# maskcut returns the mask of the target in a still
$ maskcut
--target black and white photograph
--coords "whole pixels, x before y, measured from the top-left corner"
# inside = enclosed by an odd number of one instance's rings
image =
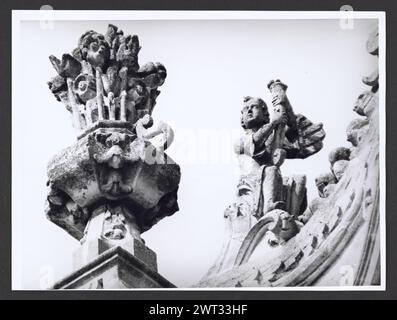
[[[47,4],[39,10],[13,10],[12,19],[12,290],[170,290],[283,291],[294,290],[343,291],[382,291],[386,290],[385,161],[386,28],[384,11],[358,12],[346,7],[325,12],[294,11],[59,11]]]

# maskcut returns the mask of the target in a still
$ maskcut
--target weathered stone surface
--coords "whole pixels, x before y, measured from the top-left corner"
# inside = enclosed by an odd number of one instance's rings
[[[329,197],[336,189],[336,185],[334,184],[331,184],[327,185],[324,189],[324,197]]]
[[[245,237],[237,254],[234,264],[236,266],[242,265],[248,261],[257,247],[266,235],[268,238],[268,245],[272,246],[282,244],[289,240],[299,232],[300,227],[294,217],[287,212],[279,209],[274,209],[261,218],[249,231]]]
[[[351,157],[351,149],[344,147],[338,147],[330,152],[328,158],[331,165],[331,172],[325,173],[318,176],[315,180],[316,186],[318,190],[318,193],[321,198],[326,198],[330,196],[336,189],[336,185],[340,179],[341,180],[343,175],[345,171],[349,165],[349,161]],[[309,216],[311,217],[312,212],[308,212],[300,218],[302,222],[306,222]]]
[[[370,54],[374,55],[378,55],[379,45],[379,32],[377,27],[370,35],[368,39],[366,44],[367,50]]]
[[[320,197],[324,198],[326,197],[325,190],[328,186],[336,183],[337,182],[336,178],[333,173],[324,173],[315,178],[315,183],[318,190],[318,193]]]
[[[306,209],[307,205],[307,198],[306,179],[306,175],[295,175],[291,177],[283,177],[284,193],[283,191],[286,211],[293,215],[297,217],[303,213]]]
[[[66,54],[62,55],[62,60],[57,59],[55,56],[51,55],[49,58],[55,70],[57,71],[58,75],[64,78],[73,78],[73,79],[78,75],[80,74],[82,68],[81,63],[69,54]]]
[[[145,244],[138,240],[133,238],[130,238],[117,244],[109,242],[105,239],[99,238],[85,241],[84,243],[74,254],[73,260],[74,270],[81,268],[92,261],[93,261],[100,255],[110,249],[116,246],[120,247],[138,259],[143,263],[149,268],[157,272],[157,258],[155,252],[148,248]]]
[[[297,114],[297,124],[299,135],[298,143],[300,147],[300,151],[298,157],[304,159],[318,152],[322,149],[323,145],[323,141],[326,135],[323,127],[322,123],[314,124],[308,119],[304,115]]]
[[[350,240],[354,238],[358,229],[367,226],[361,217],[361,213],[365,204],[362,191],[364,185],[371,185],[376,187],[378,183],[377,171],[373,169],[371,177],[367,175],[365,169],[360,167],[363,163],[376,161],[377,149],[377,144],[363,144],[369,148],[361,148],[358,157],[360,165],[354,170],[347,170],[344,175],[346,177],[337,184],[334,194],[324,199],[319,199],[313,207],[312,215],[297,235],[286,242],[284,246],[275,247],[272,251],[261,254],[252,253],[257,257],[253,260],[249,260],[240,266],[209,277],[204,277],[198,286],[202,287],[213,286],[227,287],[230,279],[244,283],[244,287],[265,286],[271,285],[266,281],[262,281],[262,284],[248,280],[255,277],[256,270],[261,270],[263,279],[268,279],[272,286],[290,286],[315,285],[317,280],[323,277],[335,282],[322,283],[322,285],[338,285],[341,277],[338,269],[333,269],[333,264],[341,253],[347,250],[357,250],[349,246]],[[367,213],[375,222],[379,209],[377,199],[371,201],[371,206]],[[354,285],[373,284],[379,284],[379,282],[371,282],[372,278],[364,271],[365,276],[356,281]],[[377,128],[370,126],[370,134],[365,137],[371,141],[372,135],[377,133]],[[371,257],[367,257],[364,250],[361,255],[366,263],[370,263]],[[378,237],[368,238],[369,243],[377,241]],[[376,268],[371,264],[371,272],[375,272]],[[334,274],[334,277],[324,277],[329,274]],[[373,230],[370,234],[375,235],[377,231]],[[354,179],[354,183],[349,182],[350,178]],[[349,194],[344,190],[349,187]],[[353,266],[357,262],[351,261]],[[349,255],[351,257],[360,255]]]
[[[335,162],[332,167],[332,170],[338,182],[339,181],[340,181],[344,173],[349,165],[349,161],[347,160],[339,160]]]
[[[93,30],[84,32],[72,54],[63,54],[62,61],[51,55],[50,60],[58,75],[48,82],[49,88],[58,100],[64,103],[68,111],[72,112],[73,124],[76,129],[78,141],[55,156],[48,165],[48,195],[46,201],[46,217],[81,242],[82,246],[77,254],[76,266],[82,268],[57,287],[68,288],[92,288],[91,278],[99,272],[102,277],[98,288],[129,287],[157,287],[173,286],[150,270],[157,270],[156,254],[145,246],[141,234],[162,219],[178,211],[177,194],[180,177],[180,167],[164,153],[173,141],[174,133],[170,126],[161,122],[155,124],[151,116],[159,92],[157,88],[164,83],[167,73],[162,63],[147,63],[140,67],[138,62],[139,40],[137,36],[126,35],[114,25],[109,25],[105,36]],[[100,265],[95,264],[105,256],[111,259]],[[117,276],[108,277],[116,271]],[[121,248],[115,251],[111,248]],[[132,254],[132,258],[125,252]]]
[[[343,147],[338,147],[330,152],[328,157],[331,165],[332,167],[337,161],[342,160],[350,161],[350,155],[351,151],[349,148]]]
[[[117,246],[107,250],[98,256],[93,260],[58,282],[52,287],[55,289],[117,289],[140,288],[171,288],[176,287],[154,270],[153,270],[140,260],[121,247]]]
[[[160,63],[147,63],[140,67],[138,63],[138,55],[140,48],[138,36],[125,35],[115,25],[109,25],[107,33],[103,35],[95,31],[88,31],[81,36],[78,42],[78,47],[74,49],[72,55],[64,54],[61,61],[54,56],[50,56],[50,61],[59,75],[47,83],[59,102],[62,101],[73,116],[73,122],[79,136],[98,122],[105,120],[128,122],[132,124],[145,115],[151,114],[156,103],[156,99],[160,92],[157,88],[164,83],[167,73],[165,67]]]
[[[316,182],[320,197],[312,200],[299,219],[305,225],[297,225],[300,231],[283,243],[277,243],[277,238],[272,231],[277,223],[275,217],[271,217],[272,211],[266,214],[255,223],[242,243],[234,267],[213,269],[205,275],[196,286],[203,287],[216,287],[241,286],[246,287],[269,286],[310,286],[317,285],[327,286],[348,285],[380,285],[380,271],[379,202],[379,149],[378,102],[377,89],[360,96],[355,111],[366,118],[353,120],[347,130],[347,140],[353,144],[352,148],[339,147],[330,154],[331,171],[317,178]],[[298,132],[311,127],[312,133],[316,131],[309,120],[298,116]],[[347,284],[341,269],[347,266],[352,269],[351,283]],[[369,41],[368,46],[370,53],[377,54],[374,44]],[[224,261],[221,256],[215,264],[221,266]],[[253,154],[254,148],[246,148]],[[284,87],[279,84],[279,91]],[[288,185],[288,179],[283,180]],[[244,115],[242,121],[244,126]]]
[[[271,118],[266,104],[261,98],[245,97],[240,119],[244,132],[240,140],[235,146],[235,151],[239,159],[241,174],[236,201],[228,207],[224,216],[226,220],[227,234],[224,246],[215,263],[207,273],[207,277],[220,273],[247,262],[257,247],[263,247],[265,251],[283,244],[299,232],[302,223],[296,219],[305,212],[307,205],[306,177],[302,175],[295,175],[291,177],[282,177],[280,167],[285,159],[305,158],[319,151],[322,147],[322,141],[325,136],[322,124],[314,124],[302,115],[295,115],[286,93],[287,86],[279,80],[269,82],[268,87],[273,97]]]
[[[136,217],[137,223],[141,232],[145,231],[162,218],[173,213],[178,210],[176,194],[180,178],[180,171],[179,166],[163,153],[158,151],[148,142],[138,138],[127,130],[119,129],[101,128],[82,138],[74,145],[64,150],[51,161],[48,166],[48,181],[51,195],[55,193],[59,194],[58,201],[52,201],[53,195],[48,198],[49,203],[47,213],[49,219],[64,228],[76,238],[81,239],[85,226],[91,213],[102,200],[113,201],[120,200]],[[71,211],[66,204],[70,201],[76,207]],[[67,212],[78,217],[73,219],[66,219]]]
[[[355,147],[357,147],[360,142],[362,138],[365,134],[369,124],[368,120],[364,119],[355,119],[351,121],[346,130],[347,137],[347,141],[348,141]]]
[[[379,71],[380,70],[376,69],[368,76],[364,76],[362,79],[362,82],[367,85],[373,88],[370,90],[374,93],[376,93],[378,91],[379,87]]]
[[[377,107],[378,103],[377,98],[374,94],[373,92],[367,91],[359,95],[353,109],[357,113],[362,116],[370,116],[374,109]]]

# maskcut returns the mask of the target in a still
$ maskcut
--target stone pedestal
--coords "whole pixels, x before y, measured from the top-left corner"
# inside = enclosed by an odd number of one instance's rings
[[[97,258],[101,254],[114,247],[114,246],[107,241],[102,239],[98,239],[87,242],[76,251],[73,258],[74,270],[76,270],[80,268],[86,264],[91,262]],[[142,242],[135,239],[131,239],[117,246],[123,249],[127,252],[133,255],[137,259],[143,263],[152,270],[157,271],[157,258],[155,252],[146,246]]]

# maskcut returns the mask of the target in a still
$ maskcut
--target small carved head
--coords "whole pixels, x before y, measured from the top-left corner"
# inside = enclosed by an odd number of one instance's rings
[[[147,87],[151,89],[157,88],[163,84],[166,78],[167,74],[166,69],[163,64],[159,63],[160,62],[154,63],[150,62],[145,64],[140,68],[138,72],[141,74]]]
[[[294,216],[286,212],[285,212],[280,215],[281,228],[280,231],[279,236],[282,240],[287,241],[294,236],[299,232],[299,229],[297,224],[294,218]]]
[[[320,174],[315,180],[315,183],[320,197],[324,198],[326,197],[325,193],[325,189],[328,185],[333,184],[337,183],[336,182],[334,175],[331,173]]]
[[[77,95],[84,103],[89,100],[95,97],[96,95],[96,87],[95,80],[93,76],[84,74],[81,74],[75,79],[74,84],[74,91]]]
[[[103,225],[103,237],[110,240],[119,240],[124,239],[127,233],[127,230],[125,222],[125,216],[120,213],[112,213],[108,211],[105,215],[105,219]]]
[[[103,68],[107,63],[110,57],[110,50],[109,45],[105,39],[105,37],[97,32],[90,30],[81,36],[79,41],[79,45],[83,59],[88,61],[92,66],[97,67]]]
[[[241,126],[245,129],[253,129],[258,128],[270,121],[269,114],[266,103],[260,98],[256,98],[248,96],[244,98],[244,103],[243,107],[241,111]]]
[[[373,97],[373,93],[369,91],[366,91],[358,96],[358,97],[353,108],[353,111],[362,116],[364,116],[368,115],[368,112],[366,110],[367,106],[372,98]]]
[[[356,147],[360,141],[360,129],[369,124],[368,120],[360,119],[353,119],[355,120],[351,121],[346,130],[347,137],[347,141],[349,141],[352,145]]]
[[[377,27],[371,34],[368,39],[366,44],[367,50],[370,54],[374,55],[378,55],[379,41],[379,31]]]

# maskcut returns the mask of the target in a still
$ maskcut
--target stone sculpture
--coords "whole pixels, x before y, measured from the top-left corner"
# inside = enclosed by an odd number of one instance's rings
[[[49,87],[56,99],[62,102],[71,114],[78,138],[77,142],[59,153],[48,163],[48,195],[46,203],[46,214],[48,218],[82,243],[77,264],[80,268],[113,247],[122,247],[154,271],[157,267],[154,253],[145,246],[141,233],[149,229],[161,219],[178,211],[177,192],[180,179],[180,167],[164,153],[173,141],[173,132],[170,126],[160,121],[156,126],[151,115],[161,86],[167,75],[165,67],[160,63],[147,63],[142,66],[138,64],[139,40],[137,36],[126,35],[114,25],[109,25],[105,35],[89,30],[81,36],[72,54],[64,54],[61,59],[50,55],[50,61],[58,74],[48,82]],[[171,286],[164,278],[154,283],[134,283],[129,286]],[[112,285],[104,283],[105,288]]]
[[[103,35],[91,30],[83,34],[78,41],[78,46],[74,49],[72,54],[64,54],[60,60],[54,56],[50,56],[50,60],[58,75],[48,82],[49,87],[59,101],[63,102],[68,110],[72,113],[74,126],[79,133],[83,132],[94,123],[104,120],[119,120],[133,124],[140,118],[147,114],[151,115],[156,99],[159,94],[158,88],[164,83],[166,76],[166,68],[160,63],[148,63],[140,67],[138,63],[138,55],[140,48],[138,37],[129,35],[125,36],[115,25],[109,25],[107,33]]]
[[[298,286],[379,285],[381,281],[380,263],[379,159],[378,75],[377,69],[371,76],[362,79],[372,89],[361,94],[353,110],[361,117],[351,121],[346,131],[350,147],[337,147],[329,153],[330,170],[315,179],[319,197],[313,198],[307,206],[305,180],[303,176],[281,178],[279,167],[285,159],[304,158],[321,150],[324,133],[320,124],[313,124],[303,116],[295,114],[286,96],[286,85],[277,80],[269,83],[273,99],[274,116],[270,118],[263,100],[252,98],[246,99],[241,118],[241,123],[245,132],[236,150],[240,161],[241,176],[236,201],[227,210],[226,218],[228,237],[217,260],[196,286],[203,287],[217,287]],[[378,32],[374,31],[366,44],[369,54],[378,55]],[[351,277],[347,278],[342,272],[348,266],[351,270]],[[249,187],[240,187],[249,181]]]

